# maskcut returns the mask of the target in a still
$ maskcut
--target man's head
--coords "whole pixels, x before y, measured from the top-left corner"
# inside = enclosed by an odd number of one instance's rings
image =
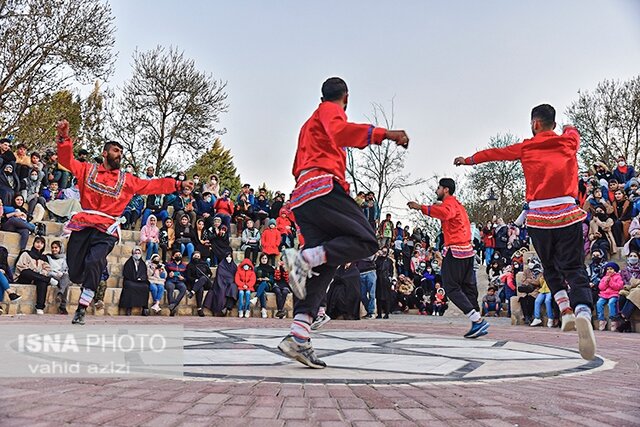
[[[153,177],[154,175],[154,170],[153,166],[148,166],[146,169],[146,175],[149,177]]]
[[[123,152],[123,148],[121,144],[115,141],[109,141],[104,144],[102,155],[103,159],[103,165],[108,169],[112,170],[116,170],[120,169],[122,158]]]
[[[59,185],[57,181],[51,181],[49,184],[49,190],[53,193],[57,192],[59,188]]]
[[[391,214],[389,213],[386,214],[386,219],[387,221],[391,221]]]
[[[348,89],[345,81],[338,77],[333,77],[328,79],[323,83],[321,91],[322,91],[322,96],[321,100],[324,102],[333,102],[341,106],[345,111],[348,103]]]
[[[611,193],[615,192],[619,187],[619,183],[618,183],[617,179],[613,178],[608,181],[608,188]]]
[[[83,162],[86,161],[89,155],[89,152],[85,149],[80,149],[78,153],[78,159]]]
[[[182,259],[182,254],[180,250],[174,250],[174,251],[172,255],[172,259],[177,263],[179,263]]]
[[[249,219],[246,222],[246,227],[249,229],[253,229],[254,225],[254,224],[253,220]]]
[[[265,188],[259,188],[258,192],[259,196],[263,196],[266,197],[267,193]]]
[[[436,191],[437,199],[440,201],[444,200],[445,198],[454,194],[455,192],[455,181],[450,178],[443,178],[439,180],[439,185]]]
[[[10,142],[12,141],[7,138],[3,138],[1,139],[0,140],[0,152],[3,153],[9,150],[10,148]]]
[[[20,143],[17,147],[17,151],[18,155],[23,156],[25,156],[27,151],[27,147],[24,143]]]
[[[193,260],[197,261],[201,259],[201,253],[198,251],[194,251],[192,255],[192,260]]]
[[[533,108],[531,114],[531,128],[533,135],[535,135],[540,132],[552,130],[556,127],[555,118],[555,109],[550,105],[546,104],[542,104]]]
[[[495,293],[495,288],[493,287],[489,287],[487,290],[488,295],[494,295]]]
[[[250,190],[250,185],[248,184],[244,184],[242,187],[242,191],[244,194],[248,194]]]
[[[35,165],[36,164],[40,162],[41,157],[39,153],[35,152],[34,152],[32,153],[31,154],[31,163]]]

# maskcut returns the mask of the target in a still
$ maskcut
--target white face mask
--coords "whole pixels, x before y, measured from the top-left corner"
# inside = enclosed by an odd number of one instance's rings
[[[177,178],[181,181],[184,181],[185,180],[185,176],[184,175],[181,175]]]
[[[232,257],[231,256],[227,256],[229,257],[226,257],[226,261],[229,263],[233,262],[232,261]]]
[[[141,259],[141,255],[139,254],[134,254],[133,256],[134,260],[138,261],[139,260]]]
[[[250,266],[247,265],[243,266],[243,270],[247,271],[248,269],[249,271],[249,267]]]
[[[627,263],[631,265],[635,265],[637,264],[639,259],[636,257],[628,257],[627,259]]]
[[[196,185],[197,184],[199,183],[199,178],[194,178],[193,181]]]
[[[626,163],[627,162],[620,160],[622,161],[618,161],[618,165],[621,167],[624,167]]]
[[[32,181],[37,181],[38,179],[38,175],[31,175],[30,177]]]

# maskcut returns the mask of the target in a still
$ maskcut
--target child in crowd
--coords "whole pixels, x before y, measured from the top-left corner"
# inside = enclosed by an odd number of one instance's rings
[[[619,293],[623,288],[624,284],[621,276],[619,272],[620,268],[616,262],[610,262],[605,265],[605,274],[600,281],[599,286],[599,298],[596,305],[597,316],[599,321],[599,331],[605,331],[607,324],[604,313],[604,306],[608,304],[609,310],[609,318],[611,319],[615,318],[617,311],[617,305],[619,297]]]
[[[443,316],[448,307],[447,301],[448,301],[444,288],[442,287],[440,283],[436,282],[435,284],[435,288],[432,292],[431,298],[432,308],[432,314],[436,316]]]
[[[280,234],[281,240],[279,246],[281,251],[287,248],[293,247],[293,240],[292,223],[287,212],[284,208],[280,210],[280,214],[276,221],[276,228]]]
[[[281,319],[285,317],[284,307],[286,300],[287,296],[291,291],[288,285],[289,277],[287,272],[282,261],[279,261],[278,266],[275,270],[274,278],[275,284],[273,287],[273,291],[276,296],[276,302],[277,308],[276,317]]]
[[[235,282],[238,288],[238,312],[240,318],[249,318],[251,315],[250,307],[251,299],[251,292],[255,292],[256,276],[253,265],[250,260],[246,259],[239,264],[235,277]]]
[[[482,315],[487,316],[490,311],[495,311],[495,317],[499,317],[500,312],[500,308],[501,302],[499,296],[498,296],[494,287],[489,287],[487,290],[487,294],[484,295],[482,299]]]
[[[261,240],[262,252],[268,256],[270,264],[275,266],[275,261],[276,257],[280,254],[279,246],[281,242],[281,236],[276,227],[276,220],[270,219],[268,223],[268,228],[262,232]]]

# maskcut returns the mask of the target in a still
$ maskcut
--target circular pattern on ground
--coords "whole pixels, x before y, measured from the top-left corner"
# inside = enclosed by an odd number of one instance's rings
[[[599,357],[592,361],[584,361],[576,351],[548,346],[511,341],[473,340],[448,336],[376,331],[328,330],[312,334],[312,342],[318,356],[328,364],[326,369],[311,369],[287,358],[280,353],[276,346],[289,330],[264,328],[248,329],[217,330],[193,329],[185,330],[185,376],[192,377],[232,380],[257,380],[283,382],[333,383],[373,383],[388,384],[453,381],[473,381],[491,379],[506,379],[526,377],[544,377],[580,373],[603,366],[605,360]]]

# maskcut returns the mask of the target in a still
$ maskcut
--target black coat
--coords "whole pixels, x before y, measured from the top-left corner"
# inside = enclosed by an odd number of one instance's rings
[[[376,284],[376,300],[380,302],[386,302],[390,300],[392,292],[391,289],[392,284],[391,280],[393,276],[393,261],[388,257],[379,257],[375,260],[377,277]]]
[[[123,269],[123,287],[119,303],[119,307],[125,308],[140,307],[148,307],[149,294],[149,285],[147,273],[147,265],[142,259],[137,262],[137,270],[136,267],[136,262],[131,256],[125,263]]]
[[[361,302],[360,285],[360,273],[355,264],[351,264],[350,268],[345,270],[342,266],[337,269],[335,276],[327,294],[327,304],[326,313],[332,318],[337,318],[340,316],[347,320],[358,320],[360,317],[360,306]]]

